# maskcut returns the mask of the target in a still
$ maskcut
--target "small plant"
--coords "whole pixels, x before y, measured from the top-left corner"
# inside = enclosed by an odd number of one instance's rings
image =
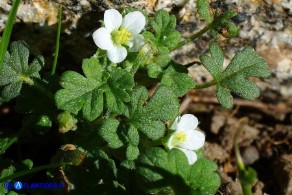
[[[153,18],[140,11],[126,9],[121,13],[114,9],[105,10],[103,26],[93,33],[93,39],[98,48],[95,55],[83,60],[81,73],[69,70],[64,72],[59,78],[55,73],[56,58],[51,74],[39,74],[44,64],[43,56],[39,56],[29,63],[29,47],[24,41],[13,42],[5,55],[0,76],[1,102],[16,99],[16,111],[25,114],[19,134],[10,137],[1,131],[0,146],[1,155],[14,143],[24,139],[33,139],[33,134],[40,134],[44,137],[51,135],[62,137],[63,145],[51,159],[51,164],[33,168],[33,159],[20,162],[11,162],[2,157],[0,182],[5,182],[46,168],[51,181],[64,181],[66,190],[76,193],[90,194],[94,193],[105,194],[215,194],[220,185],[220,180],[215,163],[205,158],[203,148],[206,134],[196,129],[199,123],[195,116],[188,114],[180,116],[178,99],[190,90],[216,86],[216,95],[219,102],[224,108],[233,108],[233,93],[250,100],[258,97],[260,93],[256,84],[248,80],[247,77],[268,77],[270,72],[265,61],[249,47],[236,54],[227,67],[223,69],[224,53],[215,41],[221,35],[231,38],[238,34],[238,28],[228,20],[235,16],[236,12],[229,10],[223,13],[215,11],[212,15],[207,0],[197,0],[198,13],[207,23],[206,27],[189,38],[182,41],[181,34],[176,29],[176,17],[163,10],[158,11]],[[189,75],[186,67],[173,61],[170,57],[170,53],[196,39],[208,31],[214,39],[209,46],[210,55],[202,55],[200,59],[205,68],[210,72],[214,79],[209,83],[197,85]],[[153,95],[149,95],[146,83],[154,79],[156,88]],[[9,191],[0,185],[0,195]]]

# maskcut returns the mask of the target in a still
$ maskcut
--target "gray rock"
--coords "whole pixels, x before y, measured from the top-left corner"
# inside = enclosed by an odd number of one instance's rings
[[[277,181],[281,189],[280,189],[282,194],[287,195],[291,195],[292,193],[292,154],[286,154],[288,155],[283,155],[278,159],[274,162],[273,171],[275,178]]]

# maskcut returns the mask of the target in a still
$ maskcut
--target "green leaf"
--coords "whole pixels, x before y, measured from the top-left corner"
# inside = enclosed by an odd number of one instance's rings
[[[1,75],[0,80],[0,86],[4,86],[2,90],[1,95],[3,99],[11,99],[19,95],[22,87],[23,81],[29,84],[33,84],[33,78],[39,78],[39,72],[44,65],[44,59],[42,56],[38,56],[30,65],[28,65],[29,55],[29,51],[28,47],[26,43],[22,41],[12,43],[10,48],[11,54],[6,53],[2,70],[0,74]]]
[[[103,95],[105,92],[106,100],[106,104],[109,110],[116,113],[120,114],[124,112],[125,107],[124,102],[128,102],[130,100],[130,96],[126,90],[132,88],[134,85],[134,81],[130,74],[126,71],[118,68],[114,68],[110,74],[110,77],[108,77],[108,73],[104,72],[102,67],[99,62],[96,58],[92,57],[92,58],[84,60],[82,67],[85,77],[78,73],[72,71],[68,71],[63,74],[61,78],[61,85],[64,89],[58,91],[55,96],[57,107],[66,111],[76,114],[82,109],[83,117],[88,120],[91,121],[97,118],[102,113],[104,105],[104,99]]]
[[[3,137],[5,138],[0,138],[0,155],[5,153],[6,149],[8,149],[12,144],[16,142],[18,138],[16,137]]]
[[[190,76],[188,74],[188,70],[182,65],[172,62],[166,71],[162,78],[161,83],[171,87],[176,96],[181,96],[185,94],[188,90],[194,88],[194,82]]]
[[[147,66],[148,74],[150,78],[157,78],[160,74],[162,72],[162,68],[157,64],[156,63],[152,63],[148,65]]]
[[[134,87],[134,83],[133,76],[126,71],[122,69],[115,69],[110,73],[110,77],[108,80],[108,86],[105,93],[107,102],[108,109],[119,114],[123,113],[125,109],[125,104],[122,102],[129,102],[131,98],[126,89],[130,89]]]
[[[21,0],[14,0],[13,3],[9,13],[8,18],[6,22],[4,31],[2,35],[3,36],[2,38],[0,37],[0,72],[1,72],[2,67],[5,55],[9,42],[13,27],[16,17],[18,8],[21,2]]]
[[[163,121],[168,120],[173,120],[179,111],[179,106],[177,98],[174,94],[170,88],[164,85],[160,85],[147,105],[143,106],[143,105],[146,100],[148,96],[148,92],[147,92],[146,88],[142,87],[135,89],[132,96],[131,104],[129,112],[130,123],[137,129],[143,133],[149,138],[153,140],[157,140],[163,136],[165,132],[165,126]]]
[[[239,173],[239,177],[240,181],[243,185],[252,185],[256,182],[257,178],[257,173],[253,168],[249,167],[246,170],[242,171],[240,169]]]
[[[150,78],[158,78],[160,74],[164,71],[171,59],[170,58],[169,54],[180,42],[181,36],[179,32],[175,31],[176,23],[176,19],[174,15],[170,15],[167,11],[163,10],[159,10],[156,14],[154,19],[149,21],[150,26],[153,28],[154,32],[146,31],[143,34],[144,37],[149,47],[149,51],[151,51],[151,55],[148,56],[147,60],[144,64],[146,69],[148,70],[148,74]]]
[[[168,65],[171,59],[170,58],[168,49],[163,51],[162,50],[158,52],[160,53],[151,57],[153,58],[149,60],[150,62],[150,63],[146,65],[146,69],[148,70],[148,74],[150,78],[158,78],[159,76]]]
[[[223,52],[218,44],[214,43],[211,43],[209,47],[209,49],[211,56],[204,55],[200,56],[200,59],[203,64],[207,70],[211,73],[215,80],[221,79],[220,78],[220,77],[223,71],[224,56]]]
[[[107,170],[103,170],[104,174],[103,174],[104,176],[108,174],[109,171],[111,175],[112,174],[115,177],[117,177],[117,170],[118,172],[116,165],[115,166],[115,161],[109,158],[107,154],[103,151],[102,150],[98,150],[97,153],[94,154],[94,156],[98,158],[100,163],[99,169],[103,169],[105,167],[109,168]]]
[[[139,155],[139,148],[136,146],[129,144],[127,147],[126,152],[126,156],[128,160],[133,160],[137,159],[137,158]]]
[[[221,34],[226,38],[232,38],[236,37],[239,33],[239,30],[236,25],[230,22],[224,22],[223,25],[224,29],[223,29]]]
[[[75,166],[67,166],[63,167],[63,171],[66,178],[70,187],[74,186],[75,188],[69,191],[74,194],[95,194],[96,192],[104,194],[114,188],[113,182],[117,174],[117,169],[113,160],[109,158],[105,152],[101,150],[96,151],[94,154],[90,154],[84,151],[79,148],[75,150],[59,151],[54,158],[54,162],[61,162],[71,160],[75,160]],[[108,193],[111,194],[116,194],[114,193]]]
[[[181,37],[180,33],[175,31],[176,23],[176,19],[174,15],[169,15],[168,11],[163,10],[159,10],[156,14],[154,19],[150,20],[149,24],[153,29],[155,33],[155,38],[151,35],[149,35],[149,31],[146,35],[151,40],[159,46],[163,46],[169,48],[169,49],[174,48],[176,47],[179,42]]]
[[[72,116],[69,112],[65,111],[65,112],[60,113],[57,118],[57,119],[59,126],[59,132],[61,133],[65,133],[69,131],[70,130],[75,130],[77,129],[77,125],[76,125],[78,121],[74,116]]]
[[[228,108],[232,108],[233,106],[233,98],[230,92],[230,90],[223,87],[219,84],[218,86],[217,84],[216,96],[218,100],[218,101],[223,107]]]
[[[216,94],[218,100],[223,107],[227,108],[231,108],[233,105],[231,92],[235,93],[244,98],[251,100],[257,98],[260,94],[259,88],[256,85],[256,84],[246,79],[248,77],[260,77],[265,78],[269,77],[271,73],[266,62],[259,56],[256,53],[251,47],[248,47],[236,54],[229,64],[225,70],[223,70],[223,66],[224,56],[222,51],[219,46],[215,43],[211,43],[210,48],[210,52],[211,56],[203,55],[199,57],[201,61],[205,67],[212,75],[215,79],[210,83],[217,85],[217,90]]]
[[[76,114],[82,109],[84,118],[91,121],[98,117],[101,113],[103,108],[103,98],[101,86],[102,71],[101,73],[102,68],[97,59],[93,58],[89,59],[84,59],[82,67],[85,77],[76,72],[70,71],[65,72],[61,77],[60,85],[64,88],[58,91],[55,96],[57,107],[66,111]],[[99,73],[99,75],[90,72],[91,71]]]
[[[29,159],[26,159],[22,161],[22,163],[26,168],[31,169],[33,166],[33,161]]]
[[[216,174],[217,167],[215,163],[204,158],[199,158],[193,165],[189,165],[186,157],[184,153],[178,149],[174,149],[167,152],[160,148],[149,148],[140,155],[137,166],[136,175],[136,179],[141,188],[145,190],[148,193],[156,193],[168,191],[170,195],[171,194],[215,194],[215,193],[220,185],[220,179],[217,173]]]
[[[197,0],[197,7],[199,15],[205,20],[209,23],[211,23],[213,19],[213,18],[210,11],[209,2],[208,0]]]
[[[126,156],[128,160],[134,160],[138,158],[139,152],[138,143],[139,145],[140,137],[138,131],[133,125],[130,125],[130,126],[127,131],[127,135],[126,136],[128,144],[126,151]]]
[[[120,139],[117,133],[117,129],[119,125],[119,121],[118,120],[109,118],[104,120],[102,125],[100,129],[99,130],[99,135],[107,142],[109,147],[114,149],[119,148],[122,146],[123,146],[123,142]]]
[[[16,170],[14,166],[12,165],[11,165],[7,168],[2,170],[1,173],[0,178],[2,178],[12,175],[15,171]],[[8,193],[8,189],[7,191],[4,187],[4,184],[2,183],[0,183],[0,194],[4,194]]]
[[[221,183],[221,181],[219,175],[217,174],[217,170],[218,168],[215,162],[213,162],[204,158],[199,158],[192,167],[189,174],[189,183],[193,190],[194,188],[197,195],[198,194],[215,194],[219,187]]]
[[[49,116],[48,116],[44,114],[31,114],[23,119],[23,123],[22,121],[23,126],[26,126],[26,129],[34,129],[34,132],[42,135],[46,133],[51,129],[52,125],[52,121]]]
[[[218,34],[220,34],[225,37],[228,38],[232,38],[238,35],[239,31],[239,29],[232,23],[228,21],[228,20],[237,15],[237,12],[233,10],[229,10],[221,14],[218,13],[220,12],[215,12],[214,17],[210,31],[211,36],[215,38],[216,39],[218,39]]]

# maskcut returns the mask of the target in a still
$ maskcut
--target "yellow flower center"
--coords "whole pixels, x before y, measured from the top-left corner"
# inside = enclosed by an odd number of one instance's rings
[[[179,142],[185,142],[186,140],[186,134],[184,132],[180,131],[180,132],[176,134],[176,137]]]
[[[131,33],[127,31],[125,27],[124,27],[119,30],[115,32],[114,32],[113,36],[114,42],[121,45],[122,44],[124,44],[128,42],[131,35]]]

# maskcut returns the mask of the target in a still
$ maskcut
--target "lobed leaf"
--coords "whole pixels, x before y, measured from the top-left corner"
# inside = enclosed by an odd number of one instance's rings
[[[174,194],[215,194],[215,193],[220,185],[220,179],[217,173],[216,174],[217,167],[215,163],[206,159],[202,157],[197,160],[194,165],[189,165],[186,157],[183,152],[177,149],[174,149],[167,152],[161,148],[149,148],[143,152],[140,156],[137,164],[136,177],[137,181],[141,188],[145,190],[148,193],[159,193],[165,191]]]
[[[130,123],[137,129],[143,133],[149,138],[153,140],[157,140],[163,136],[165,132],[165,126],[163,121],[168,120],[172,120],[177,114],[179,109],[179,105],[176,97],[170,88],[164,85],[160,85],[147,105],[142,106],[145,101],[146,101],[147,97],[147,92],[146,88],[142,87],[135,89],[133,93],[131,102],[133,102],[130,107],[129,112]]]
[[[174,62],[171,62],[171,63],[166,71],[162,77],[161,84],[164,84],[172,88],[172,89],[176,96],[181,96],[185,94],[188,90],[194,88],[194,82],[190,76],[188,74],[188,70],[182,65],[178,64]]]
[[[139,151],[138,144],[139,146],[140,137],[137,129],[132,125],[130,125],[130,126],[127,130],[127,136],[126,134],[128,145],[126,151],[126,156],[128,160],[133,160],[137,159],[140,153]]]
[[[205,158],[199,158],[192,167],[189,174],[188,182],[192,189],[195,189],[195,194],[215,194],[219,187],[221,183],[220,177],[219,176],[217,172],[218,167],[217,167],[216,163],[212,161]]]
[[[38,56],[30,65],[28,64],[29,56],[29,50],[27,44],[23,41],[18,41],[11,44],[10,49],[11,54],[8,52],[6,53],[1,73],[0,82],[0,86],[2,86],[1,97],[4,99],[11,99],[19,95],[22,87],[23,82],[31,83],[34,78],[39,78],[39,72],[44,65],[44,59],[42,56]]]
[[[154,32],[146,31],[143,34],[145,39],[150,47],[151,54],[147,59],[145,68],[148,70],[148,74],[150,78],[158,78],[160,74],[164,71],[171,59],[170,58],[169,53],[175,48],[176,48],[179,43],[181,38],[181,34],[175,30],[176,24],[176,19],[174,15],[170,15],[167,11],[163,10],[159,10],[156,14],[154,19],[150,20],[149,24],[152,28]]]
[[[139,149],[138,147],[130,144],[127,146],[126,152],[126,156],[128,160],[133,160],[137,159],[137,158],[139,155],[140,154]]]
[[[148,38],[158,46],[161,46],[166,47],[170,49],[176,47],[179,42],[181,37],[180,33],[175,31],[176,23],[176,19],[174,15],[169,15],[168,11],[163,10],[159,10],[156,14],[154,19],[150,20],[149,24],[153,29],[155,33],[155,36],[151,35],[153,33],[147,32],[143,35],[145,36],[146,34],[146,38]]]
[[[213,19],[213,18],[210,11],[209,2],[208,0],[197,0],[197,7],[199,15],[205,20],[209,23],[211,23]]]
[[[225,70],[223,70],[223,64],[224,58],[223,53],[219,46],[215,43],[211,43],[209,48],[211,56],[204,55],[200,56],[200,60],[206,68],[212,75],[215,79],[211,82],[217,85],[217,90],[216,95],[219,102],[223,107],[227,108],[231,108],[233,105],[231,92],[235,93],[244,98],[251,100],[257,98],[260,94],[259,88],[256,85],[256,84],[246,79],[248,77],[258,77],[265,78],[269,77],[271,73],[266,62],[259,56],[256,53],[251,47],[248,47],[236,54],[229,64]]]
[[[107,142],[109,147],[114,149],[119,148],[124,145],[123,144],[123,143],[120,139],[117,133],[117,130],[119,125],[119,121],[115,119],[114,119],[109,118],[104,120],[102,125],[100,129],[99,130],[99,135]]]
[[[132,88],[134,85],[134,81],[131,75],[126,71],[121,69],[115,68],[111,72],[110,76],[105,72],[103,70],[102,66],[96,58],[92,57],[92,58],[84,60],[82,67],[85,77],[78,73],[73,71],[66,71],[61,77],[61,81],[60,83],[63,88],[65,88],[58,91],[55,96],[57,107],[70,112],[76,114],[82,109],[83,117],[88,120],[91,121],[97,118],[102,113],[104,105],[104,93],[105,95],[107,108],[111,111],[120,114],[124,112],[125,108],[124,102],[130,101],[130,96],[126,90]]]
[[[1,170],[1,172],[0,179],[11,175],[15,172],[16,169],[15,168],[13,165],[11,165],[5,169]],[[2,183],[0,183],[0,194],[4,194],[8,193],[8,190],[4,188],[4,184]]]

